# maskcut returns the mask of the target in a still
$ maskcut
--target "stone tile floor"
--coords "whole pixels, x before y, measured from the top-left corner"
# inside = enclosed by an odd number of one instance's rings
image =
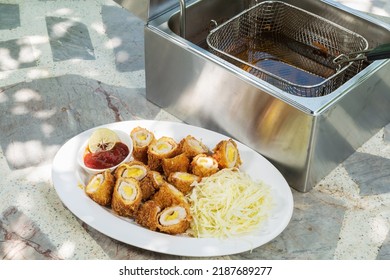
[[[111,0],[0,0],[0,179],[0,259],[171,259],[176,257],[144,251],[108,238],[80,221],[63,207],[51,183],[50,176],[51,162],[56,152],[66,140],[91,127],[117,121],[137,119],[179,120],[145,100],[145,85],[143,43],[143,22],[121,8]],[[390,125],[382,129],[355,153],[319,183],[311,192],[303,194],[294,191],[294,214],[290,224],[283,233],[271,242],[253,251],[222,258],[241,259],[390,259]],[[345,4],[388,17],[390,11],[388,1],[340,1]]]

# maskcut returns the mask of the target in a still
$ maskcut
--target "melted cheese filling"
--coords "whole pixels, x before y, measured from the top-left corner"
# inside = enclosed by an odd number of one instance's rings
[[[136,186],[135,186],[131,183],[124,181],[123,183],[122,181],[118,187],[118,191],[122,198],[127,201],[133,201],[136,199],[138,192]]]
[[[213,158],[209,157],[199,157],[196,162],[198,166],[199,165],[202,166],[208,169],[215,168],[219,167],[218,166],[218,164]]]
[[[88,193],[92,193],[96,191],[103,182],[104,180],[104,178],[103,174],[96,174],[91,181],[87,186],[86,190]]]
[[[226,150],[225,155],[227,160],[228,166],[228,168],[230,168],[234,167],[237,160],[237,150],[235,146],[230,142],[228,142],[226,146]]]
[[[168,226],[174,225],[185,219],[187,215],[186,211],[183,207],[179,206],[174,206],[172,207],[166,208],[160,216],[160,217],[159,221],[161,225]]]
[[[197,177],[192,174],[183,172],[179,172],[175,174],[174,173],[174,177],[181,180],[186,181],[192,182],[192,180],[193,182],[196,178]]]
[[[139,131],[135,133],[134,138],[135,141],[137,146],[139,147],[143,147],[147,146],[151,142],[152,138],[149,132],[145,131]]]
[[[172,144],[164,141],[162,141],[155,144],[152,150],[158,154],[165,154],[171,152],[173,148]]]
[[[122,174],[123,177],[130,177],[138,180],[142,180],[147,174],[147,171],[145,167],[140,165],[133,165],[128,167],[127,167]]]

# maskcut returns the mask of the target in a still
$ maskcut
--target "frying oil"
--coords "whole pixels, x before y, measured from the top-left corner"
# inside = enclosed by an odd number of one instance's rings
[[[244,70],[260,78],[264,78],[264,72],[269,73],[294,84],[306,86],[315,85],[320,83],[335,73],[335,70],[330,66],[331,60],[328,56],[325,51],[319,48],[314,43],[313,46],[306,45],[286,37],[281,40],[277,40],[274,38],[268,38],[262,35],[261,40],[247,39],[247,42],[234,50],[230,54],[244,62],[239,66]],[[255,67],[263,70],[259,72]]]

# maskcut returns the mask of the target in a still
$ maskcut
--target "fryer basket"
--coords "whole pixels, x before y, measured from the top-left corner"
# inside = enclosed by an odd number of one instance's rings
[[[339,55],[354,52],[360,52],[368,49],[368,41],[360,35],[321,17],[286,3],[278,1],[266,1],[255,5],[213,29],[207,37],[207,44],[211,51],[225,60],[261,79],[291,94],[306,97],[312,97],[323,96],[332,92],[363,69],[364,63],[360,61],[353,61],[342,67],[332,61]]]

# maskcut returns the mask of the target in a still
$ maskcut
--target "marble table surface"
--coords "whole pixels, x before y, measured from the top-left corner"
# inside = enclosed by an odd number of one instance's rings
[[[67,140],[85,130],[99,125],[118,121],[147,119],[158,120],[180,121],[165,111],[148,102],[145,97],[145,83],[143,41],[143,22],[110,0],[79,1],[29,0],[0,0],[0,260],[21,259],[178,259],[182,257],[151,252],[116,241],[95,230],[80,220],[63,205],[55,190],[51,180],[52,161],[56,153]],[[374,260],[390,259],[390,127],[388,124],[314,187],[310,192],[302,193],[292,190],[294,199],[294,213],[288,226],[280,235],[270,242],[249,252],[214,258],[221,259],[353,259]],[[390,14],[388,0],[340,1],[346,5],[382,16],[385,21]]]

